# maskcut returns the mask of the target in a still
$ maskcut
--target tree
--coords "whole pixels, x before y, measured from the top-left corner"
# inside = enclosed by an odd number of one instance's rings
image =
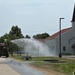
[[[12,56],[14,52],[17,52],[21,50],[21,49],[22,48],[17,45],[11,42],[9,42],[9,52]]]
[[[43,37],[44,39],[50,36],[48,33],[43,33],[42,35],[42,39]]]
[[[1,43],[5,42],[4,39],[7,39],[7,42],[11,41],[10,40],[9,34],[5,33],[7,34],[4,34],[4,35],[0,37],[0,41]]]
[[[38,39],[45,39],[50,36],[48,33],[41,33],[43,34],[38,34],[33,36],[33,38]]]
[[[26,38],[30,39],[31,37],[29,35],[26,35],[25,39]]]
[[[10,41],[11,40],[22,38],[24,37],[21,32],[21,29],[17,26],[12,26],[11,30],[10,31],[8,35],[7,33],[0,37],[0,42],[3,43],[6,41],[7,41],[7,45],[9,49],[9,52],[13,55],[14,50],[15,51],[18,51],[22,49],[15,44]],[[4,42],[4,40],[5,40],[5,41]]]
[[[11,31],[10,29],[9,35],[12,41],[14,39],[24,38],[24,36],[22,34],[21,29],[17,26],[12,26]]]

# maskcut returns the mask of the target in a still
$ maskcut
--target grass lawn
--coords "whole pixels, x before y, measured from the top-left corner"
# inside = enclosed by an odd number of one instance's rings
[[[40,62],[36,62],[32,64],[38,67],[41,67],[46,69],[50,69],[63,73],[68,75],[72,75],[72,74],[75,69],[75,63],[69,63],[71,62],[65,63],[52,63]]]
[[[12,55],[12,58],[24,61],[35,61],[35,62],[31,64],[38,67],[41,67],[47,69],[51,69],[68,75],[74,75],[72,74],[75,69],[75,60],[62,58],[52,57],[31,57],[33,58],[29,60],[25,60],[21,57],[23,56],[18,56],[14,55],[13,57]],[[52,60],[48,62],[47,61],[43,61],[45,60]]]

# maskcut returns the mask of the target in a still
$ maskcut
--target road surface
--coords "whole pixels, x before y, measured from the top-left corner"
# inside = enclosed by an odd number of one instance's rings
[[[19,62],[12,59],[6,58],[0,58],[0,75],[66,75],[52,70],[42,69],[44,68],[37,68],[36,66],[36,68],[32,66],[29,65],[30,62]]]
[[[8,58],[0,58],[0,75],[47,75],[45,73],[41,72],[41,71],[34,68],[24,63],[19,62],[12,60]]]
[[[6,64],[4,62],[7,60],[4,58],[0,58],[0,75],[21,75],[15,71],[10,67]]]

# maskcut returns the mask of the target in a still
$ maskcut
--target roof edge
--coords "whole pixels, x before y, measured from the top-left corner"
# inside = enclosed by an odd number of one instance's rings
[[[46,39],[46,40],[51,39],[55,39],[58,35],[59,37],[60,31],[57,32]],[[62,33],[66,32],[72,28],[70,27],[71,28],[66,28],[61,30],[61,34],[64,34]]]

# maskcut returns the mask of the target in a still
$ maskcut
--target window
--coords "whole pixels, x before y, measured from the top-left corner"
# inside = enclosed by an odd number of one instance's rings
[[[66,47],[64,45],[63,50],[64,51],[66,51]]]

